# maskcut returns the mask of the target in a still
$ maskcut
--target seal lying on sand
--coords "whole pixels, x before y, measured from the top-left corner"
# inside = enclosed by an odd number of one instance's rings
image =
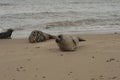
[[[3,32],[0,33],[0,39],[10,39],[13,31],[15,30],[12,29],[8,29],[7,31]]]
[[[61,50],[64,51],[73,51],[77,49],[78,47],[78,43],[81,41],[87,41],[78,37],[66,35],[60,35],[56,38],[56,42]]]
[[[50,39],[55,39],[56,37],[56,36],[45,33],[41,31],[35,30],[33,31],[32,31],[29,37],[29,42],[32,43],[42,42]]]

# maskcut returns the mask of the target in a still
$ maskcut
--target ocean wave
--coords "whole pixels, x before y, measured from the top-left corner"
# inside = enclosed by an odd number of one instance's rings
[[[0,6],[11,6],[13,4],[7,3],[0,3]]]
[[[56,21],[51,22],[36,24],[31,24],[33,25],[29,24],[20,26],[16,28],[15,26],[15,30],[33,30],[37,29],[41,30],[44,29],[48,29],[49,30],[50,29],[57,28],[61,29],[59,28],[65,28],[63,27],[67,28],[74,27],[72,28],[80,27],[86,29],[87,29],[88,25],[89,26],[92,28],[96,29],[100,28],[96,26],[104,26],[101,28],[106,28],[107,25],[107,28],[114,28],[114,26],[120,26],[120,22],[119,24],[120,20],[119,18],[117,19],[86,19],[71,21],[58,21],[54,22]]]
[[[98,25],[120,25],[119,21],[120,23],[120,19],[119,18],[117,19],[85,19],[73,21],[64,21],[52,22],[44,24],[42,24],[45,28],[49,29],[50,28],[64,26],[62,27],[66,27],[69,26],[67,27],[72,26],[77,26],[90,25],[90,26],[95,25],[93,26]]]
[[[36,12],[38,11],[34,12],[24,12],[20,11],[22,12],[15,12],[10,14],[6,14],[1,16],[2,18],[6,18],[19,19],[31,19],[29,18],[34,19],[41,19],[54,18],[59,17],[57,18],[69,16],[69,18],[72,14],[73,16],[77,14],[78,16],[79,12],[70,11],[64,12],[65,11],[61,12],[54,12],[56,11],[52,12]]]

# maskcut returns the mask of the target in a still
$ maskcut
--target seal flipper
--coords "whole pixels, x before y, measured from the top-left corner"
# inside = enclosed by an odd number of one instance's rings
[[[87,41],[86,40],[79,37],[78,38],[79,42],[83,41]]]
[[[75,45],[76,46],[77,46],[77,42],[73,39],[72,40]]]

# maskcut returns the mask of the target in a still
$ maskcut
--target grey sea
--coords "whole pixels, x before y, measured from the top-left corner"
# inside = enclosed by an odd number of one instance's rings
[[[117,32],[119,33],[120,31],[120,0],[0,0],[0,28],[3,29],[14,28],[15,30],[12,36],[12,37],[17,38],[21,38],[28,37],[31,31],[34,30],[39,30],[52,34],[96,34],[112,33]]]

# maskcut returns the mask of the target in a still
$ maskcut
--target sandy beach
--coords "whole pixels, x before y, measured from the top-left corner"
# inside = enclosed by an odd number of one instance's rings
[[[0,32],[1,32],[10,28],[15,29],[12,35],[12,39],[0,39],[0,80],[120,80],[120,0],[0,0]],[[81,34],[77,36],[79,36],[87,41],[79,43],[79,49],[75,51],[71,52],[63,52],[59,50],[59,48],[55,42],[55,40],[49,40],[45,42],[32,44],[28,42],[27,38],[33,30],[39,30],[53,35],[66,34],[72,35]]]
[[[5,39],[0,40],[0,80],[120,80],[120,34],[92,34],[88,35],[80,35],[80,36],[88,41],[79,43],[79,48],[77,51],[71,52],[64,52],[60,51],[57,45],[54,40],[50,40],[45,42],[40,43],[30,44],[27,39]]]

